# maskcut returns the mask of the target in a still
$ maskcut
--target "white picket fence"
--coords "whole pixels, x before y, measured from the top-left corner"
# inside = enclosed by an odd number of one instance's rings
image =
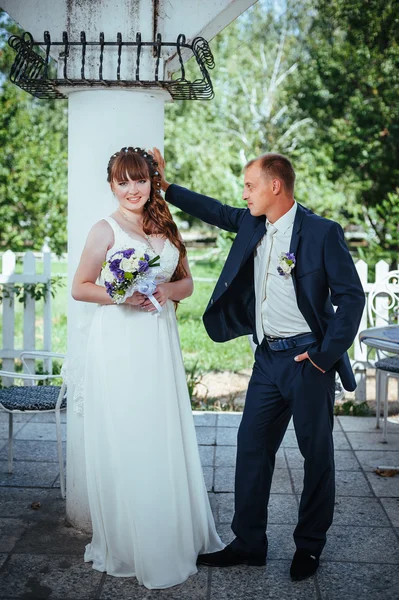
[[[365,261],[361,260],[356,262],[356,268],[366,294],[366,304],[358,331],[362,331],[371,326],[383,326],[391,322],[388,304],[383,298],[378,299],[378,313],[372,321],[370,321],[368,308],[369,300],[369,294],[372,290],[376,282],[381,281],[389,272],[389,267],[388,263],[382,260],[377,263],[375,267],[375,278],[374,282],[369,281],[369,267]],[[368,348],[364,345],[361,346],[357,335],[354,342],[354,355],[353,366],[356,376],[357,383],[356,396],[358,402],[367,400],[366,383],[366,368],[374,363],[368,359]],[[399,314],[397,314],[396,319],[399,323]],[[398,285],[396,283],[395,290],[397,292]]]
[[[3,254],[2,265],[2,272],[0,276],[0,284],[8,286],[17,283],[25,283],[29,284],[43,282],[48,284],[44,305],[43,342],[43,350],[51,351],[51,294],[50,290],[51,268],[51,252],[43,252],[43,274],[36,273],[37,264],[35,255],[31,252],[24,253],[23,262],[23,274],[15,274],[16,256],[10,249]],[[13,297],[3,299],[2,311],[3,325],[3,341],[0,356],[3,360],[3,370],[14,370],[14,360],[22,350],[35,350],[36,301],[28,295],[24,309],[23,326],[23,348],[15,348],[15,301]],[[355,369],[358,386],[356,393],[357,400],[361,401],[366,399],[366,368],[368,364],[367,350],[365,346],[361,347],[356,337],[354,344],[354,358],[353,365]],[[368,281],[369,269],[366,262],[360,260],[355,264],[367,297],[375,282]],[[378,318],[376,323],[368,323],[368,312],[366,304],[359,330],[363,330],[372,325],[382,325],[388,321],[388,308],[385,322],[384,313]],[[382,279],[389,271],[389,265],[385,261],[381,261],[376,264],[375,275],[375,281]],[[46,365],[46,370],[50,370],[51,365]],[[29,368],[34,366],[30,363]]]
[[[15,273],[17,258],[13,251],[7,250],[2,257],[2,272],[0,276],[0,284],[5,288],[11,288],[16,283],[32,284],[39,283],[47,283],[48,287],[44,298],[43,321],[43,345],[42,350],[51,351],[51,329],[52,325],[51,310],[51,293],[50,289],[51,269],[51,252],[43,252],[43,273],[37,273],[37,262],[34,253],[30,251],[25,253],[23,257],[23,274]],[[0,357],[3,361],[3,370],[14,370],[14,361],[20,354],[21,350],[34,350],[36,346],[36,301],[28,293],[23,313],[23,348],[15,348],[15,299],[13,295],[9,298],[4,294],[2,305],[2,322],[3,326],[2,337],[2,348],[0,348]],[[34,369],[34,359],[26,360],[25,371]],[[46,364],[45,369],[51,373],[51,364]],[[3,383],[7,385],[13,382],[4,379]]]

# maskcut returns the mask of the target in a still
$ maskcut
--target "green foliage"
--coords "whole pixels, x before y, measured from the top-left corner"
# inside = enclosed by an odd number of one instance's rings
[[[334,408],[334,414],[337,416],[368,416],[370,413],[370,409],[366,401],[359,403],[353,402],[352,400],[348,400],[341,404],[336,404]]]
[[[66,250],[67,167],[67,101],[38,101],[10,82],[7,78],[0,83],[0,220],[2,224],[0,235],[0,247],[21,251],[28,249],[40,250],[46,240],[55,253],[60,254]],[[16,53],[7,45],[8,36],[21,33],[17,26],[9,21],[4,12],[0,10],[0,73],[9,74]]]
[[[167,104],[165,112],[165,149],[168,179],[236,206],[246,206],[242,199],[242,169],[248,160],[264,152],[273,151],[285,153],[292,159],[297,173],[296,199],[322,215],[339,221],[342,225],[359,224],[367,232],[369,245],[364,256],[386,258],[394,265],[399,251],[398,215],[399,159],[399,19],[396,0],[284,0],[277,5],[274,0],[260,0],[210,42],[217,68],[211,73],[216,98],[209,102],[176,102]],[[2,223],[0,245],[14,250],[39,249],[47,238],[53,251],[60,253],[66,250],[67,106],[65,101],[38,101],[9,82],[7,78],[15,54],[7,45],[8,36],[20,30],[0,10],[0,71],[4,76],[0,83],[0,218]],[[219,233],[218,243],[223,253],[227,252],[234,235]],[[198,78],[197,66],[192,59],[186,66],[188,78]],[[173,214],[193,224],[195,220],[172,207]]]
[[[26,302],[29,297],[36,301],[45,300],[49,289],[52,297],[55,297],[57,289],[65,286],[65,282],[62,276],[54,276],[47,282],[42,282],[27,284],[29,283],[0,284],[0,305],[4,299],[9,299],[13,298],[22,303],[25,308]]]
[[[201,383],[203,376],[203,372],[198,365],[198,361],[196,361],[190,368],[186,368],[186,378],[189,395],[190,399],[192,399],[196,386]]]
[[[345,208],[344,213],[349,222],[360,223],[371,232],[371,254],[375,254],[378,245],[382,250],[381,258],[389,258],[394,265],[399,251],[399,238],[397,230],[399,175],[399,21],[398,6],[396,0],[315,0],[308,3],[315,10],[309,33],[303,44],[304,58],[293,80],[291,91],[297,98],[299,114],[312,118],[316,134],[311,146],[324,154],[327,150],[330,160],[330,167],[326,172],[327,178],[337,186],[350,201]]]

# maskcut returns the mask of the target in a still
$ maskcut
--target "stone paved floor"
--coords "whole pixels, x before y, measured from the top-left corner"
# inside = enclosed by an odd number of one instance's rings
[[[15,425],[15,462],[13,476],[7,475],[7,416],[0,413],[0,598],[32,600],[44,599],[75,600],[97,599],[108,600],[225,600],[230,599],[261,600],[399,600],[399,477],[381,478],[372,471],[378,465],[399,465],[399,424],[389,423],[388,444],[383,444],[381,431],[375,431],[373,418],[336,417],[335,436],[337,479],[337,496],[335,516],[317,575],[307,581],[296,583],[289,581],[289,568],[294,549],[292,534],[295,525],[302,482],[302,462],[292,425],[288,430],[278,454],[270,504],[269,553],[266,567],[239,567],[227,569],[210,569],[203,567],[183,585],[163,591],[150,591],[138,585],[134,579],[113,578],[97,572],[81,560],[88,538],[65,524],[65,505],[59,494],[55,434],[55,427],[48,416],[19,417]],[[233,482],[236,436],[241,415],[204,413],[194,415],[203,469],[218,529],[225,543],[231,539],[230,523],[233,510]],[[30,504],[35,501],[41,502],[40,510],[33,510]]]

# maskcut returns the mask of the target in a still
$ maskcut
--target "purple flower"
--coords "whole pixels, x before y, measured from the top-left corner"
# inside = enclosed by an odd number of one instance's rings
[[[150,259],[149,255],[146,253],[144,255],[144,259],[148,262]]]
[[[129,258],[135,253],[135,249],[133,248],[125,250],[122,253],[124,258],[130,259]]]
[[[148,270],[148,259],[146,260],[139,260],[139,265],[138,272],[141,273],[142,273]]]
[[[285,253],[285,254],[288,260],[292,261],[295,266],[296,262],[296,259],[294,253],[290,253],[289,252]]]
[[[117,271],[119,270],[121,259],[115,259],[110,262],[109,267],[111,271],[114,275],[117,275]]]
[[[106,281],[105,284],[106,290],[109,295],[113,295],[112,294],[114,291],[114,286],[110,283]]]
[[[115,269],[117,270],[113,271],[117,278],[118,279],[122,280],[124,279],[125,271],[121,269]]]

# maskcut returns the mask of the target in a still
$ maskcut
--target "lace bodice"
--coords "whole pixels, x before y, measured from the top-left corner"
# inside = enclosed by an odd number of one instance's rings
[[[132,248],[145,251],[151,258],[157,256],[155,250],[145,241],[134,238],[120,227],[117,221],[111,217],[106,217],[104,220],[112,227],[114,235],[114,245],[107,251],[106,261],[117,251]],[[179,258],[179,250],[167,239],[165,239],[163,249],[158,253],[160,257],[160,267],[153,267],[151,271],[155,278],[166,282],[170,281],[177,266]]]

